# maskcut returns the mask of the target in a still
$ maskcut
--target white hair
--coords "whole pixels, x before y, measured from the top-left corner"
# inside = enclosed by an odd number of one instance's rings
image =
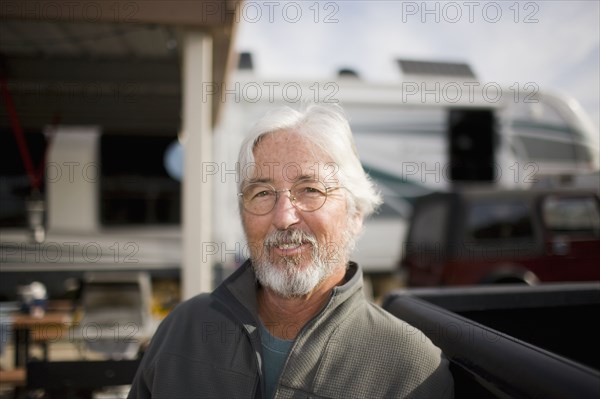
[[[328,156],[337,168],[336,176],[340,184],[350,193],[349,200],[349,207],[352,214],[358,214],[361,218],[365,218],[374,212],[382,202],[381,196],[376,189],[372,181],[362,167],[349,124],[344,112],[340,106],[333,104],[319,104],[311,103],[299,111],[286,106],[272,110],[257,121],[242,144],[239,154],[237,167],[239,177],[246,168],[254,163],[254,149],[264,135],[272,133],[291,130],[309,140]],[[242,179],[238,179],[240,192],[246,182]]]

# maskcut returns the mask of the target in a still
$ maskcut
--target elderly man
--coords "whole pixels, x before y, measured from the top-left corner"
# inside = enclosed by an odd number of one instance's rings
[[[363,219],[376,209],[381,200],[361,166],[348,123],[340,108],[312,104],[301,112],[285,107],[271,112],[258,121],[243,144],[239,156],[239,202],[242,222],[250,250],[250,259],[210,294],[200,295],[181,304],[162,323],[145,354],[130,392],[129,398],[397,398],[453,398],[453,381],[444,354],[419,331],[369,302],[362,293],[362,273],[360,267],[349,260],[353,245],[362,228]]]

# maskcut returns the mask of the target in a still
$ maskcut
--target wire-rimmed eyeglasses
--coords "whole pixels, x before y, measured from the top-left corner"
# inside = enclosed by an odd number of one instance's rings
[[[238,194],[246,211],[255,215],[265,215],[269,213],[274,209],[279,197],[279,193],[286,192],[290,192],[290,200],[294,207],[305,212],[312,212],[318,210],[325,204],[329,192],[342,187],[340,186],[325,186],[325,184],[319,181],[299,181],[290,188],[286,189],[276,190],[272,185],[265,183],[252,183],[247,185],[242,192]]]

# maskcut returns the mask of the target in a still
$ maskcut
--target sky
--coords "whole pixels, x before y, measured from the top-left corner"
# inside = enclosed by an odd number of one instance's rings
[[[266,79],[332,79],[340,68],[352,68],[366,81],[381,83],[400,83],[402,77],[395,60],[399,58],[437,61],[466,62],[471,66],[481,82],[495,82],[506,87],[533,84],[541,90],[569,95],[581,103],[598,130],[600,123],[600,2],[596,0],[580,1],[398,1],[333,1],[246,1],[240,9],[236,51],[252,52],[256,76]]]

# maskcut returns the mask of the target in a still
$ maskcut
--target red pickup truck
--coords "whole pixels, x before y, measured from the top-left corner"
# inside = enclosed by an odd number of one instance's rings
[[[555,190],[551,191],[480,189],[431,194],[417,199],[411,218],[400,267],[407,276],[407,286],[470,285],[492,283],[526,283],[600,280],[600,198],[594,191]]]

